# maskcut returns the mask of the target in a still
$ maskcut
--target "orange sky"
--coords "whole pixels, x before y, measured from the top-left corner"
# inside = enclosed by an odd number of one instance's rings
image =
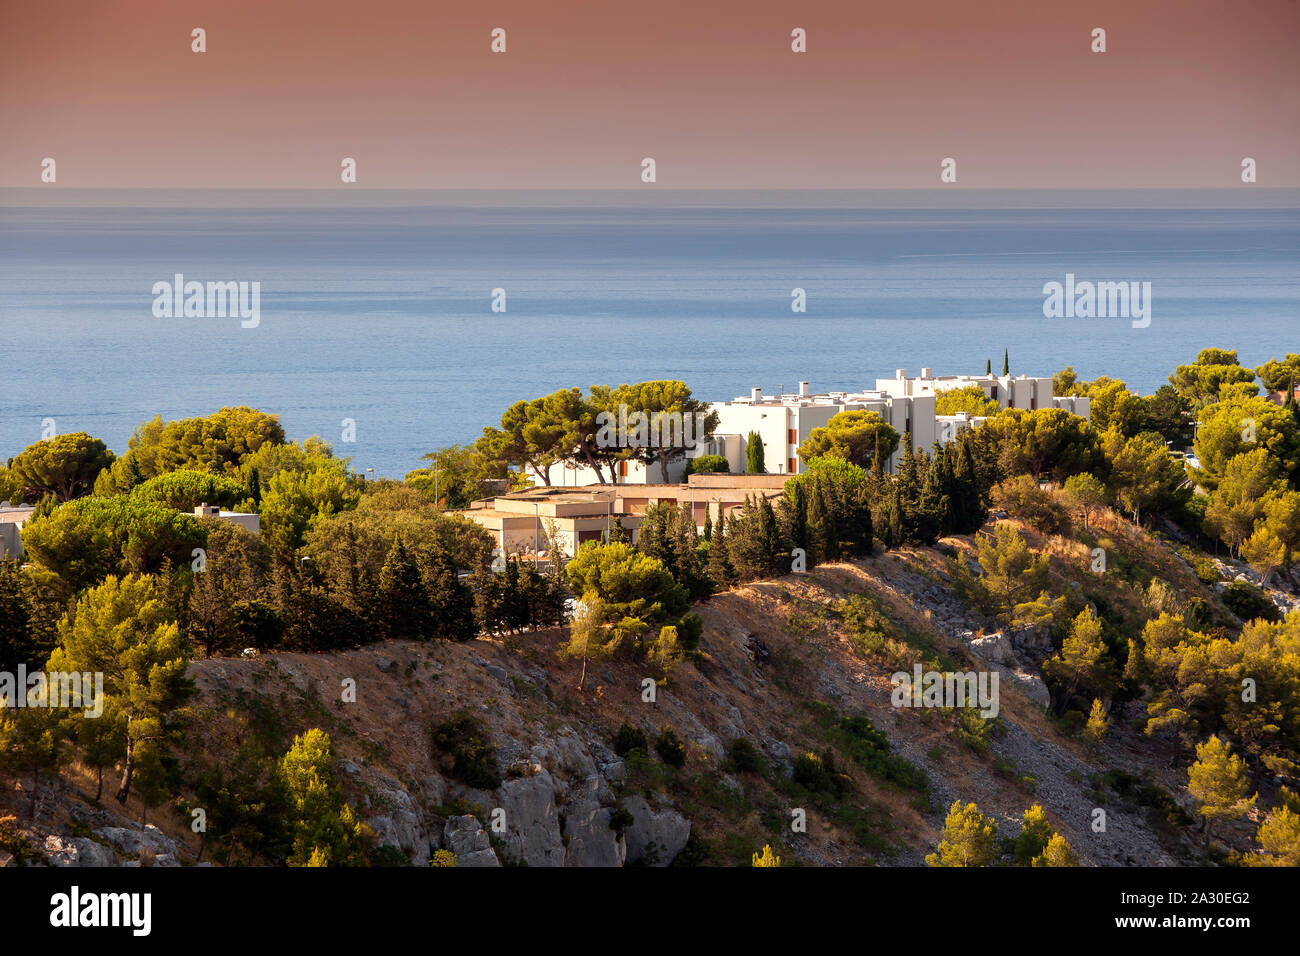
[[[641,157],[654,156],[661,188],[933,188],[943,156],[958,159],[958,187],[1239,187],[1241,157],[1257,159],[1260,186],[1300,186],[1300,4],[1293,0],[1063,0],[863,2],[539,0],[451,4],[419,0],[44,0],[34,3],[0,0],[0,186],[38,186],[42,157],[57,159],[59,187],[342,187],[339,160],[357,158],[360,188],[638,188]],[[489,31],[498,25],[508,30],[508,53],[489,53]],[[1108,53],[1089,53],[1089,32],[1098,25],[1108,30]],[[789,33],[796,25],[808,31],[809,53],[791,54]],[[190,29],[207,28],[208,53],[190,53]]]

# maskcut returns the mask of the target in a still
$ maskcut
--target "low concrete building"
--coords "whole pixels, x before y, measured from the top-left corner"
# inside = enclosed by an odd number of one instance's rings
[[[526,555],[555,551],[570,558],[584,542],[606,540],[617,519],[635,544],[646,509],[658,504],[687,505],[699,529],[708,520],[716,523],[721,514],[730,513],[743,506],[747,497],[765,496],[772,499],[783,494],[784,475],[693,475],[685,484],[591,485],[574,488],[531,488],[474,502],[469,509],[449,513],[475,522],[491,533],[504,553]]]
[[[0,559],[20,559],[23,553],[21,529],[34,511],[34,506],[24,505],[11,505],[8,501],[0,502]]]
[[[225,511],[218,507],[202,503],[194,508],[195,517],[214,517],[242,527],[255,536],[260,535],[260,515],[253,513],[245,513]]]

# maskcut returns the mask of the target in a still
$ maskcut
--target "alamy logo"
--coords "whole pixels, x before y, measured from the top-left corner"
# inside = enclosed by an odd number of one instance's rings
[[[174,282],[160,281],[155,283],[151,291],[154,296],[153,315],[158,318],[211,318],[240,317],[242,328],[255,328],[260,322],[260,282],[233,281],[211,282],[185,281],[183,274],[174,274]]]
[[[620,404],[617,416],[611,411],[602,411],[596,415],[597,432],[596,443],[599,448],[665,448],[694,450],[706,434],[706,413],[685,414],[675,411],[650,414],[639,411],[629,411],[627,404]]]
[[[99,927],[125,927],[133,929],[133,935],[139,937],[148,936],[151,931],[151,893],[82,893],[77,885],[73,885],[68,893],[54,894],[51,898],[50,926],[58,928]]]
[[[87,718],[99,718],[103,712],[103,672],[87,672],[35,671],[29,674],[24,664],[19,664],[16,673],[0,670],[0,707],[31,708],[81,709]]]
[[[914,666],[914,673],[898,672],[890,676],[893,687],[891,702],[895,708],[914,707],[954,708],[958,707],[979,706],[981,717],[994,718],[998,715],[999,673],[986,671],[957,673],[931,671],[923,672],[919,663]]]
[[[1049,318],[1132,318],[1132,328],[1147,328],[1151,320],[1151,281],[1094,282],[1088,281],[1075,282],[1074,273],[1066,273],[1065,282],[1048,281],[1042,290],[1044,296],[1043,315]]]

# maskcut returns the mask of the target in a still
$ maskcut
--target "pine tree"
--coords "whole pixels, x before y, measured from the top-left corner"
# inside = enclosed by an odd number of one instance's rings
[[[711,512],[706,510],[706,516],[702,534],[703,540],[707,542],[712,540],[713,526]]]
[[[1255,802],[1256,796],[1247,797],[1249,785],[1244,758],[1232,755],[1230,746],[1217,736],[1211,736],[1206,742],[1196,746],[1197,760],[1190,766],[1188,792],[1201,803],[1199,811],[1205,821],[1205,832],[1208,841],[1213,820],[1221,819],[1235,819],[1245,814]]]
[[[1077,867],[1079,863],[1078,856],[1062,835],[1054,833],[1041,854],[1033,859],[1031,866],[1036,867]]]
[[[1096,744],[1101,744],[1107,731],[1109,723],[1104,706],[1099,698],[1094,698],[1089,716],[1084,732],[1086,736]]]
[[[1296,867],[1300,865],[1300,815],[1283,803],[1269,811],[1257,830],[1256,839],[1260,847],[1258,855],[1251,860],[1255,865]]]
[[[1025,812],[1022,818],[1022,827],[1020,835],[1015,840],[1013,852],[1019,866],[1029,866],[1035,857],[1039,856],[1047,846],[1054,832],[1042,806],[1035,804]]]
[[[775,854],[770,846],[765,844],[762,851],[752,855],[752,866],[763,868],[780,867],[780,857]]]
[[[926,856],[926,863],[933,867],[971,867],[992,865],[995,858],[995,841],[998,825],[996,821],[981,814],[975,802],[963,806],[959,800],[953,803],[949,809],[936,853]]]

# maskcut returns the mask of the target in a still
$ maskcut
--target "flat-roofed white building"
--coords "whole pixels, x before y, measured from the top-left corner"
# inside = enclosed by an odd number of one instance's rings
[[[23,553],[21,529],[34,511],[34,506],[26,505],[11,505],[8,501],[0,502],[0,558],[20,559]]]
[[[958,375],[936,376],[930,368],[922,368],[919,376],[909,376],[906,369],[897,369],[892,379],[876,379],[876,388],[890,395],[907,396],[936,395],[942,391],[973,386],[980,387],[988,398],[997,401],[1001,409],[1016,408],[1033,411],[1042,408],[1060,407],[1087,420],[1090,410],[1090,399],[1082,396],[1053,396],[1053,378],[1003,375]]]
[[[768,395],[758,388],[729,402],[712,404],[710,410],[718,414],[719,424],[715,431],[715,453],[726,456],[733,472],[742,473],[746,470],[748,436],[755,432],[764,445],[764,468],[771,474],[799,474],[804,467],[797,450],[816,428],[823,427],[839,412],[859,410],[874,412],[902,435],[911,435],[914,447],[928,450],[936,441],[934,395],[893,395],[880,390],[813,393],[808,382],[800,382],[796,393]],[[901,460],[901,444],[887,464],[889,471]]]
[[[910,376],[906,369],[897,369],[893,378],[876,380],[874,389],[814,393],[807,381],[799,382],[796,393],[769,394],[755,386],[748,395],[710,405],[709,410],[719,416],[713,436],[697,445],[686,457],[675,459],[664,469],[656,462],[626,461],[617,466],[617,484],[672,484],[684,481],[690,458],[705,454],[725,457],[733,474],[744,474],[747,467],[747,443],[752,432],[763,444],[765,473],[782,475],[799,474],[804,468],[797,447],[839,412],[857,410],[873,411],[903,436],[911,435],[912,446],[924,452],[953,441],[965,429],[982,425],[986,418],[961,415],[936,417],[936,396],[947,389],[977,386],[1001,408],[1037,409],[1058,407],[1087,419],[1091,410],[1088,397],[1054,397],[1052,377],[981,375],[934,375],[931,368],[922,368],[920,376]],[[548,473],[553,486],[589,486],[601,483],[594,471],[584,464],[571,462],[553,465]],[[903,442],[885,466],[891,473],[902,459]]]
[[[218,507],[202,503],[194,508],[194,516],[199,517],[214,517],[232,524],[242,527],[255,536],[260,535],[260,515],[253,513],[242,513],[222,510]]]

